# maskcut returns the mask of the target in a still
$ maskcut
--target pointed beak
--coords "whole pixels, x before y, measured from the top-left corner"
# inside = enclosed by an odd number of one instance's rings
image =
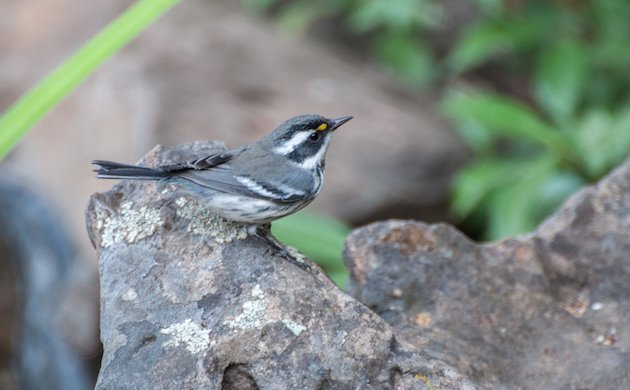
[[[332,129],[333,131],[345,123],[353,119],[353,116],[346,116],[334,119],[333,120],[333,124]]]

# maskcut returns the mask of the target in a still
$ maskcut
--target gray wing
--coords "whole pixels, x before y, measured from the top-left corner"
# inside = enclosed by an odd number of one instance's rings
[[[180,177],[215,191],[230,194],[239,195],[284,203],[291,203],[303,200],[303,197],[292,194],[287,194],[271,186],[256,182],[245,176],[240,176],[236,175],[230,162],[234,155],[231,151],[223,153],[212,155],[178,164],[160,167],[160,169],[176,177]]]
[[[234,157],[234,153],[231,151],[218,153],[186,161],[182,163],[171,165],[167,165],[159,167],[159,170],[165,172],[173,174],[190,170],[200,170],[212,168],[228,162]]]

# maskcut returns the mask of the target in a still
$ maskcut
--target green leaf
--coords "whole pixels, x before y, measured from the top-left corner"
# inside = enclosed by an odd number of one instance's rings
[[[534,216],[537,223],[545,218],[555,211],[559,205],[567,199],[571,195],[581,188],[586,184],[585,179],[574,172],[563,170],[558,170],[551,173],[547,180],[543,183],[537,197],[537,204]]]
[[[427,85],[433,78],[435,68],[431,51],[420,39],[408,34],[391,33],[381,35],[376,44],[377,53],[383,62],[405,80],[416,85]]]
[[[462,218],[468,217],[487,197],[491,192],[506,182],[514,179],[513,170],[519,171],[516,164],[497,159],[490,160],[481,160],[463,168],[457,173],[453,181],[453,197],[451,203],[451,210],[458,216]]]
[[[327,271],[327,274],[332,281],[339,287],[343,289],[348,279],[349,275],[348,271],[344,269],[343,271]]]
[[[614,125],[612,116],[606,111],[599,109],[593,109],[586,113],[577,123],[573,133],[576,141],[576,146],[580,153],[581,158],[590,178],[597,178],[604,174],[608,167],[608,163],[611,151],[607,150],[610,143],[609,141]]]
[[[141,0],[131,6],[80,49],[10,107],[0,119],[0,160],[4,158],[7,154],[24,135],[102,63],[139,34],[149,25],[181,0]]]
[[[485,18],[465,30],[461,35],[456,45],[447,58],[449,69],[456,74],[463,72],[489,61],[498,58],[502,59],[503,65],[507,62],[504,57],[517,55],[525,51],[532,46],[536,48],[540,45],[540,41],[547,35],[545,27],[548,23],[549,16],[546,11],[539,14],[535,13],[526,17],[513,17],[503,16],[499,18]]]
[[[574,113],[579,103],[589,70],[587,53],[583,46],[577,41],[564,40],[549,46],[542,52],[536,71],[535,84],[535,95],[538,101],[551,117],[560,125],[566,125]]]
[[[327,13],[327,9],[323,3],[317,2],[299,2],[288,4],[282,13],[278,16],[278,23],[281,28],[291,32],[300,34],[305,32],[307,27],[317,18]]]
[[[611,145],[610,163],[609,164],[611,168],[616,166],[629,156],[630,152],[630,105],[627,105],[615,113],[615,121],[612,133],[609,138]]]
[[[279,2],[279,0],[243,0],[242,2],[246,8],[255,12],[263,12],[269,10],[273,6]]]
[[[487,233],[488,239],[494,240],[529,231],[535,227],[538,222],[535,217],[539,197],[542,187],[556,167],[555,160],[546,155],[531,162],[523,178],[511,185],[505,186],[495,191],[489,202],[489,223]]]
[[[329,275],[341,287],[348,277],[348,273],[343,263],[342,256],[344,241],[350,230],[347,226],[334,219],[306,212],[300,212],[275,221],[272,225],[272,233],[281,241],[298,249],[308,257],[322,266]]]
[[[462,34],[460,39],[447,58],[447,63],[451,71],[457,74],[463,72],[484,62],[498,53],[508,51],[512,46],[508,36],[506,35],[505,26],[497,23],[486,22],[482,22],[474,25]]]
[[[503,0],[476,0],[479,7],[484,14],[497,15],[503,12],[506,5]]]
[[[474,120],[467,120],[463,119],[458,121],[456,128],[457,132],[471,148],[478,154],[484,155],[492,151],[495,145],[495,136],[483,126]]]
[[[483,127],[495,135],[509,137],[519,140],[528,141],[538,144],[547,148],[560,158],[569,159],[568,150],[565,138],[557,131],[542,120],[530,109],[524,105],[508,97],[479,91],[465,92],[458,91],[450,94],[445,100],[444,107],[446,114],[457,121],[474,122]]]
[[[626,106],[613,115],[602,109],[593,109],[589,111],[582,117],[576,121],[574,135],[579,153],[591,179],[595,180],[601,177],[618,164],[630,153],[630,106]]]
[[[440,9],[430,1],[426,0],[390,0],[386,1],[378,0],[365,1],[357,2],[357,7],[350,16],[350,24],[356,32],[365,32],[379,28],[383,28],[389,31],[395,31],[411,33],[414,28],[436,26],[440,16]]]

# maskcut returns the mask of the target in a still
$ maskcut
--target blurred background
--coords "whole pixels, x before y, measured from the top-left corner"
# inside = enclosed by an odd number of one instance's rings
[[[340,286],[347,276],[340,259],[343,240],[351,227],[390,217],[452,222],[474,240],[493,240],[531,230],[573,192],[596,181],[620,163],[630,151],[630,3],[624,0],[441,0],[241,0],[189,0],[176,6],[93,74],[20,142],[0,165],[0,388],[92,388],[99,366],[97,257],[85,233],[84,212],[90,194],[110,188],[113,182],[95,180],[89,162],[96,158],[134,163],[156,144],[171,145],[197,140],[222,140],[232,147],[252,142],[292,115],[314,113],[330,116],[352,115],[356,118],[337,133],[328,155],[326,184],[319,198],[303,213],[274,223],[274,234],[320,262]],[[14,101],[130,5],[130,0],[75,2],[68,0],[0,0],[0,111],[6,111]]]

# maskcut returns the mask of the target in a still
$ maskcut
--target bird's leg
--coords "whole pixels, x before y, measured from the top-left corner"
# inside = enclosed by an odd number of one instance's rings
[[[277,256],[286,260],[304,270],[311,271],[312,270],[309,264],[300,260],[293,254],[288,251],[286,247],[271,234],[271,224],[264,224],[262,225],[250,225],[247,227],[248,233],[252,236],[257,238],[267,244],[269,252],[272,256]]]

